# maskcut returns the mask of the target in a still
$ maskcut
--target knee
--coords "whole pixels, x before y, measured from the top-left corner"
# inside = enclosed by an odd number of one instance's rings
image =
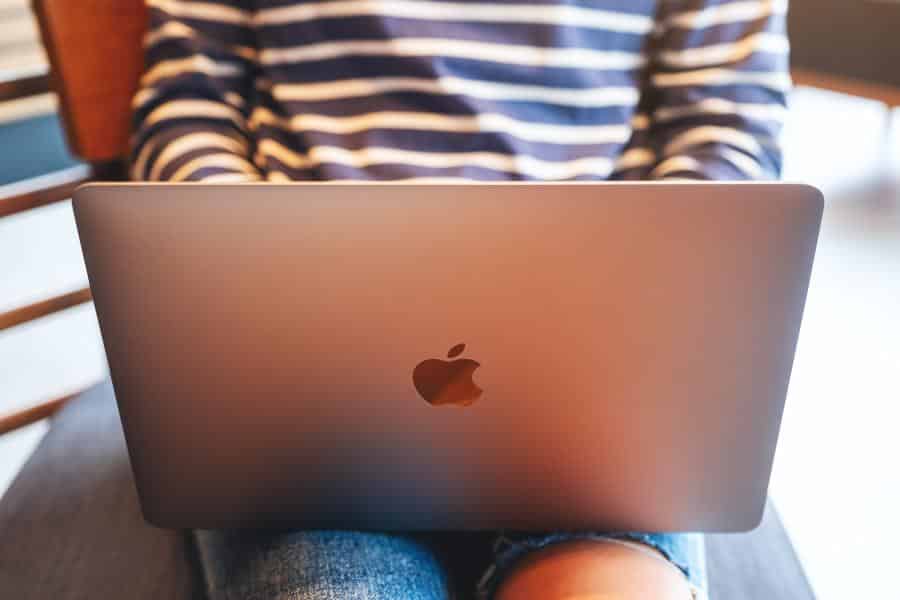
[[[689,600],[692,596],[687,580],[679,570],[659,557],[651,555],[656,551],[647,547],[645,551],[616,543],[590,540],[566,542],[547,547],[527,557],[509,573],[497,591],[496,600]]]

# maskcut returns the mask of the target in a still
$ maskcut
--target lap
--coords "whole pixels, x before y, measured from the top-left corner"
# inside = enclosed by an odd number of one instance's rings
[[[412,534],[340,531],[254,532],[197,531],[195,537],[204,572],[208,594],[211,600],[278,600],[285,598],[301,600],[329,600],[336,598],[435,600],[456,597],[470,598],[477,589],[479,598],[489,598],[513,567],[523,559],[551,545],[575,539],[604,538],[611,534],[583,533],[513,534],[509,533],[450,533]],[[705,588],[705,566],[702,536],[661,534],[615,534],[612,536],[639,541],[655,548],[681,569],[698,588]]]

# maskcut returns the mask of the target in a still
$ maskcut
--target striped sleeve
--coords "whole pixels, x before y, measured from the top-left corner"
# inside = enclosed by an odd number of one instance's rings
[[[250,21],[252,14],[249,3],[239,0],[148,0],[149,28],[144,40],[146,61],[145,70],[133,102],[134,116],[130,175],[133,179],[156,181],[243,181],[260,179],[259,172],[252,162],[252,141],[247,125],[256,49]]]
[[[651,65],[641,103],[649,127],[633,143],[635,152],[653,153],[651,166],[619,174],[624,179],[647,178],[654,179],[677,178],[722,180],[776,179],[780,174],[782,159],[778,139],[786,114],[786,97],[791,85],[788,69],[789,47],[786,32],[787,0],[663,0],[651,57]]]

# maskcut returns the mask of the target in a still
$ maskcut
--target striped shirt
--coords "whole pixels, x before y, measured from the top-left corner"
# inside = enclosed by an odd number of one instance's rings
[[[145,38],[146,69],[134,100],[133,179],[187,181],[398,179],[573,180],[693,178],[708,179],[777,178],[782,162],[777,138],[786,113],[785,98],[790,86],[784,0],[149,0],[150,26]]]

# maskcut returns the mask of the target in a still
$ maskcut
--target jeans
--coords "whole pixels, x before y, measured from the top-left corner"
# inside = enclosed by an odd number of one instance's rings
[[[386,533],[342,531],[250,532],[196,531],[195,537],[210,600],[441,600],[465,598],[490,599],[499,584],[515,563],[529,553],[551,544],[574,539],[611,539],[616,543],[642,542],[657,549],[688,578],[695,598],[705,598],[706,578],[703,539],[699,534],[592,533],[588,532],[532,534],[515,533]]]

